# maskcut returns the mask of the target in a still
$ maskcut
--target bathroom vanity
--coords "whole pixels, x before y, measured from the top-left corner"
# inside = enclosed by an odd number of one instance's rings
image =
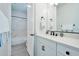
[[[79,26],[78,28],[79,24],[78,20],[79,16],[78,18],[79,10],[78,12],[79,8],[79,4],[69,3],[70,4],[66,3],[61,3],[57,5],[55,4],[52,5],[52,6],[48,4],[40,4],[36,5],[36,16],[37,14],[36,19],[36,30],[35,34],[36,32],[35,39],[35,56],[79,56]],[[40,13],[38,12],[40,9],[41,11]],[[72,5],[73,7],[73,8],[71,7]],[[41,24],[42,23],[44,24]]]
[[[45,37],[41,35],[36,35],[35,38],[35,55],[40,56],[79,56],[79,40],[77,39],[69,38],[65,37],[61,38],[63,37],[52,37],[48,36],[50,37]]]
[[[51,55],[56,56],[56,43],[52,41],[52,43],[49,39],[48,41],[47,38],[43,38],[38,36],[36,36],[36,41],[35,46],[36,44],[35,49],[35,53],[36,51],[35,55],[40,56],[53,56]]]

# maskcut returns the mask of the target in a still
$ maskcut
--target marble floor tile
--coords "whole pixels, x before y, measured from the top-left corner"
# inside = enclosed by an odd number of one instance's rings
[[[11,48],[11,55],[14,56],[29,56],[28,52],[27,51],[26,44],[25,43],[21,43],[23,44],[13,45]]]

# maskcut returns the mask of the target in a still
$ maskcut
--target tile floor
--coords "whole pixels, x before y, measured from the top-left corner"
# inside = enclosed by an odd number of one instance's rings
[[[14,56],[29,56],[28,52],[27,51],[26,44],[25,43],[21,43],[23,44],[13,45],[11,48],[11,55]]]

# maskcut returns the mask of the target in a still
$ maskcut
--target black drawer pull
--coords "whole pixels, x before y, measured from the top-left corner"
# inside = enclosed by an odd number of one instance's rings
[[[68,51],[66,51],[66,55],[70,55],[70,52]]]
[[[42,51],[45,51],[45,46],[42,46]]]
[[[34,34],[30,34],[30,36],[34,36]]]

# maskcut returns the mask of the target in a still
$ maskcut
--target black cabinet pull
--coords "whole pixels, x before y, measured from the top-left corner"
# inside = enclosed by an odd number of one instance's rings
[[[42,46],[42,50],[45,51],[45,46]]]
[[[68,51],[66,51],[66,55],[70,55],[70,52]]]
[[[30,36],[34,36],[34,34],[30,34]]]

